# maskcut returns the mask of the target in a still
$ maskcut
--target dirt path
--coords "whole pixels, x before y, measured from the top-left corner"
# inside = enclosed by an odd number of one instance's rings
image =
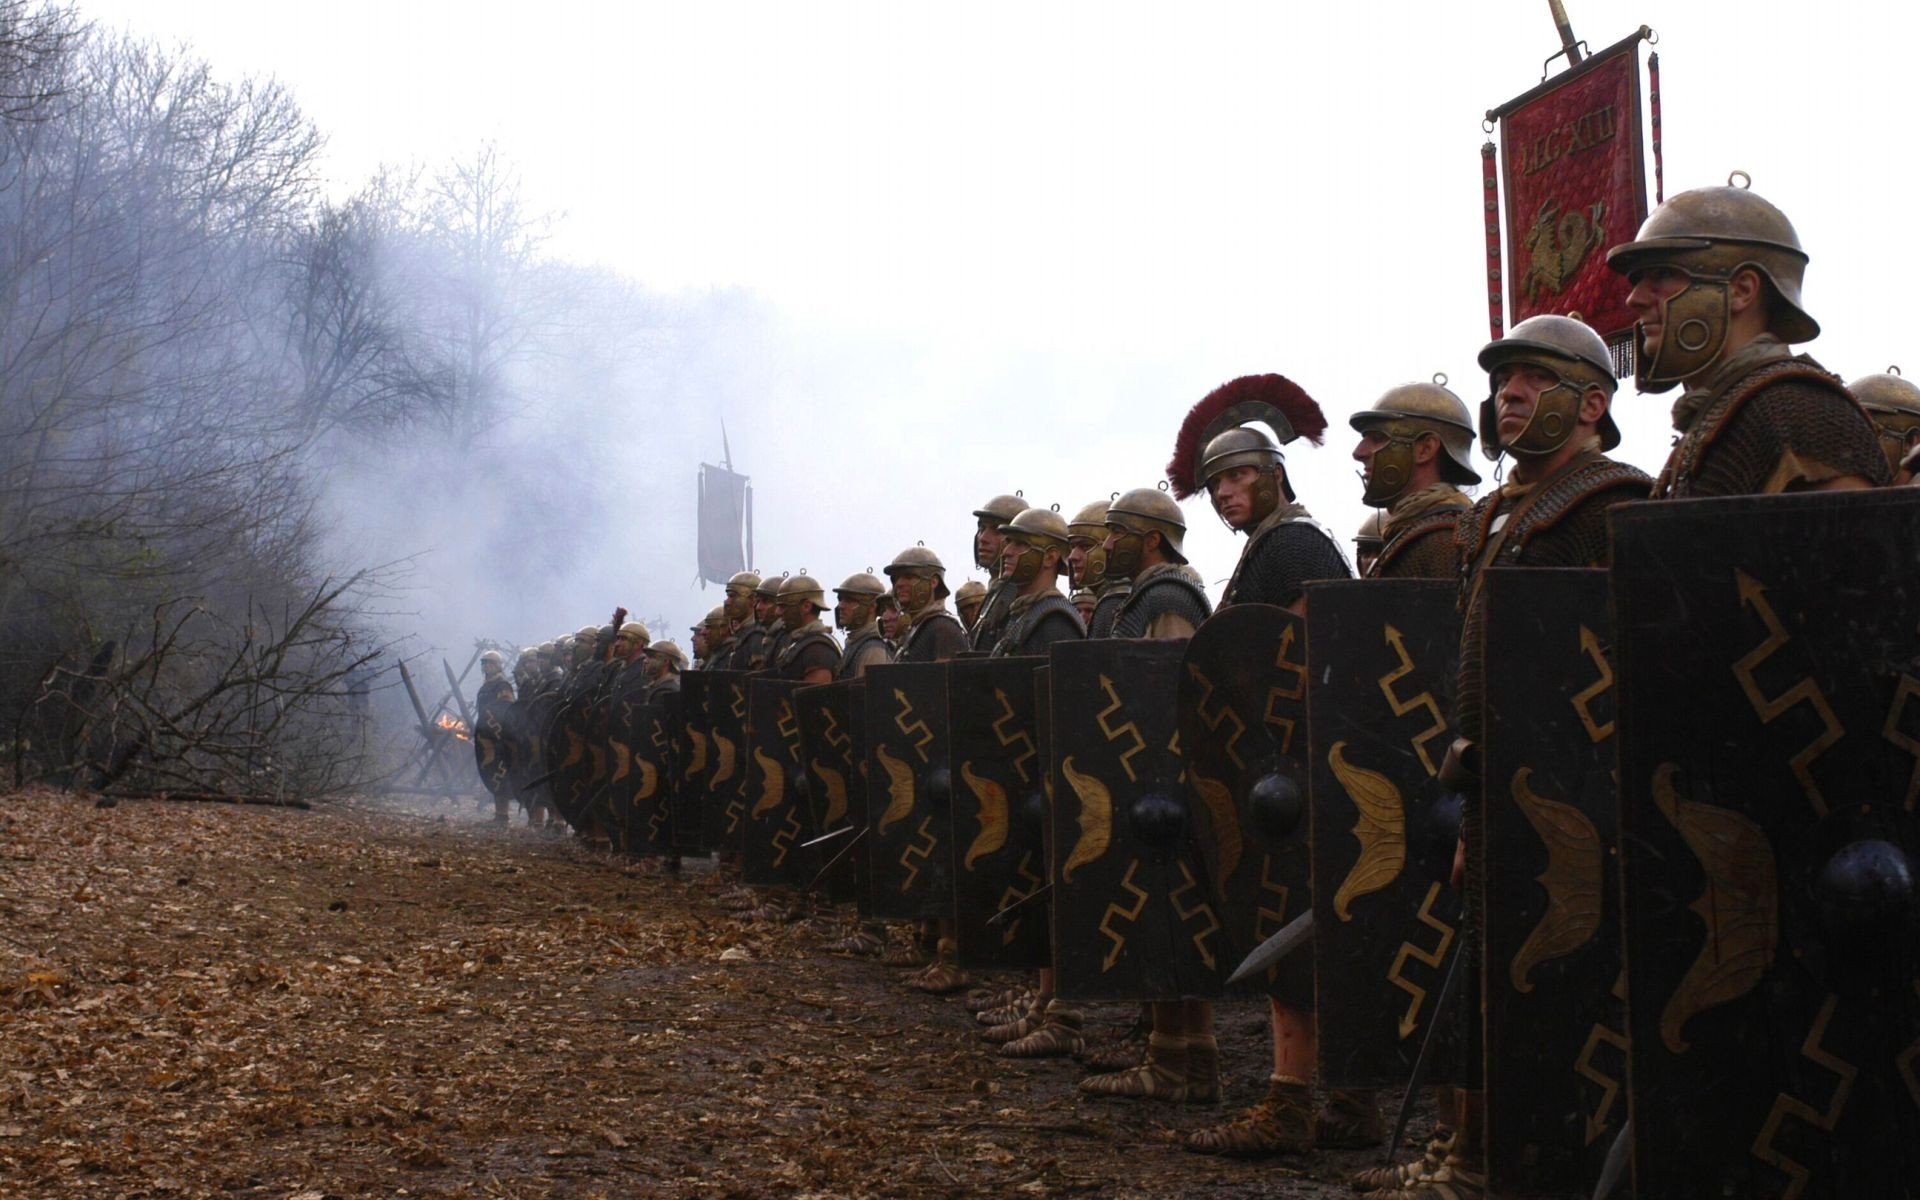
[[[1080,1099],[1072,1062],[1012,1063],[990,1057],[958,1003],[911,993],[883,966],[825,956],[803,928],[749,924],[725,915],[702,882],[645,875],[560,839],[494,827],[479,814],[356,802],[305,812],[188,804],[124,803],[111,809],[48,793],[0,797],[0,1196],[473,1197],[1300,1196],[1350,1195],[1333,1184],[1368,1155],[1321,1156],[1298,1164],[1218,1162],[1183,1153],[1177,1139],[1219,1112]],[[1230,1109],[1252,1102],[1265,1086],[1263,1012],[1244,1002],[1221,1009]],[[1130,1012],[1098,1014],[1117,1028]]]

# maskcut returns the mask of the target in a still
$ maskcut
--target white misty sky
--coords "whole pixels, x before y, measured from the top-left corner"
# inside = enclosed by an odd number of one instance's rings
[[[1481,113],[1534,84],[1557,42],[1544,0],[1348,4],[1242,3],[447,3],[335,0],[321,7],[203,0],[83,0],[89,16],[202,54],[226,76],[274,74],[328,135],[327,171],[344,194],[382,162],[442,162],[490,139],[521,168],[531,205],[562,214],[552,246],[567,258],[606,263],[657,289],[744,285],[773,302],[817,349],[818,363],[783,396],[794,423],[781,431],[732,428],[735,459],[757,478],[759,564],[840,577],[921,538],[963,567],[970,508],[1002,489],[1071,509],[1106,492],[1157,481],[1184,410],[1219,381],[1255,370],[1287,373],[1318,399],[1333,422],[1326,447],[1289,454],[1301,498],[1344,539],[1363,517],[1345,417],[1394,384],[1444,371],[1471,406],[1485,391],[1473,357],[1486,338],[1478,179]],[[1647,22],[1661,34],[1668,194],[1743,171],[1793,218],[1811,254],[1807,302],[1827,331],[1809,350],[1848,379],[1902,361],[1920,373],[1911,303],[1892,285],[1915,264],[1912,63],[1920,6],[1570,2],[1575,30],[1598,49]],[[1632,461],[1656,469],[1668,442],[1667,399],[1636,396],[1628,384],[1615,404]],[[1188,507],[1196,565],[1223,580],[1238,547],[1200,502]],[[689,591],[690,561],[652,597],[605,597],[689,621],[715,598]],[[714,445],[660,448],[658,462],[717,457]],[[874,428],[884,454],[853,449]],[[599,596],[580,598],[581,616],[606,610]]]

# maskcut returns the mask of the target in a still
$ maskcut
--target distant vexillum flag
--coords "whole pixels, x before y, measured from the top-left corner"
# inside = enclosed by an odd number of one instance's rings
[[[735,574],[747,569],[752,550],[752,495],[749,477],[718,466],[702,463],[698,486],[698,576],[699,580],[724,584]]]

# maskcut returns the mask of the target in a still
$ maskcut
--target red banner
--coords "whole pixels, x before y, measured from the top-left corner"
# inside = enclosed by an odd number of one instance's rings
[[[1491,114],[1499,119],[1507,244],[1508,313],[1513,324],[1537,314],[1578,315],[1612,343],[1631,334],[1634,318],[1625,305],[1628,283],[1604,265],[1608,247],[1630,240],[1647,214],[1641,131],[1638,34],[1601,52]]]

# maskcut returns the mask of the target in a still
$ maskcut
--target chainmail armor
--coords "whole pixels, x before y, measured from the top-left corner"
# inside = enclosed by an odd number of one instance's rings
[[[1048,647],[1057,642],[1085,638],[1085,627],[1077,608],[1055,589],[1040,594],[1029,603],[1023,598],[1011,605],[1005,631],[993,650],[995,656],[1045,655]]]
[[[1238,603],[1264,603],[1287,608],[1303,596],[1305,584],[1311,581],[1352,578],[1352,572],[1337,543],[1323,528],[1305,516],[1280,521],[1255,534],[1246,546],[1220,607]]]
[[[817,619],[796,631],[786,631],[778,656],[771,665],[781,679],[802,681],[810,671],[818,670],[835,671],[839,665],[841,650],[823,623]]]
[[[1203,579],[1189,567],[1172,564],[1161,564],[1142,573],[1134,582],[1133,590],[1119,611],[1110,636],[1129,639],[1146,638],[1158,619],[1164,615],[1172,615],[1184,619],[1196,629],[1211,615],[1211,606],[1205,594]]]
[[[1017,586],[1007,579],[996,579],[988,588],[975,624],[969,634],[969,648],[988,651],[998,643],[1009,617],[1009,611],[1017,595]]]
[[[858,678],[868,666],[893,661],[893,650],[880,634],[877,622],[871,622],[866,626],[850,633],[836,670],[835,678],[840,680]]]
[[[914,622],[894,660],[901,662],[932,662],[945,660],[969,649],[967,633],[958,618],[942,608],[929,615],[924,614]]]
[[[1745,375],[1701,406],[1673,449],[1651,494],[1656,499],[1761,494],[1778,489],[1774,476],[1790,456],[1842,475],[1858,475],[1881,487],[1890,482],[1890,471],[1871,419],[1838,379],[1805,355],[1769,362]]]
[[[1131,581],[1113,581],[1103,586],[1098,595],[1094,610],[1088,623],[1088,638],[1107,638],[1115,636],[1113,630],[1115,621],[1121,609],[1131,592]]]

